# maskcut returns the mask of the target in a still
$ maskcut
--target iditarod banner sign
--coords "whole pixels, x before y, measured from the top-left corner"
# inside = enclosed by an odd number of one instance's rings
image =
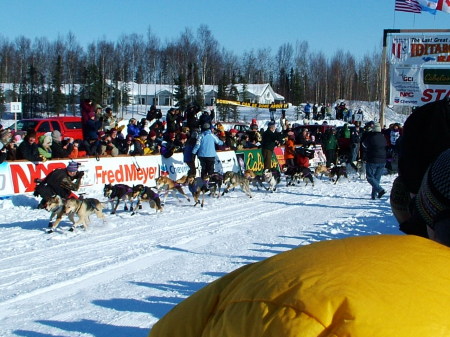
[[[450,35],[429,35],[425,34],[405,35],[394,35],[392,37],[392,47],[390,57],[391,70],[390,73],[390,104],[394,105],[415,106],[420,106],[433,101],[442,99],[450,94]]]

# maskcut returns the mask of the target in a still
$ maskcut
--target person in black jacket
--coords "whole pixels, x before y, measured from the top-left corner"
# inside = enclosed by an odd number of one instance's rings
[[[36,141],[36,134],[33,130],[29,130],[31,131],[28,131],[26,136],[17,149],[17,153],[16,157],[18,160],[23,159],[31,161],[43,161],[43,157],[39,154],[38,148],[38,144],[34,141]]]
[[[414,211],[415,198],[420,191],[422,182],[426,171],[441,153],[450,148],[450,96],[440,100],[431,102],[415,109],[405,122],[402,136],[397,140],[396,145],[399,157],[398,166],[399,173],[398,177],[394,180],[390,196],[390,202],[393,213],[399,223],[399,229],[406,234],[411,234],[428,237],[427,228],[422,222],[413,221],[411,212]],[[427,135],[425,141],[423,135]]]
[[[271,170],[272,159],[274,148],[282,143],[284,138],[282,133],[276,131],[276,126],[274,121],[269,122],[267,130],[262,134],[261,148],[264,164],[264,169]]]
[[[375,197],[381,198],[386,192],[380,185],[381,177],[386,164],[386,152],[387,142],[385,137],[381,132],[381,127],[379,123],[375,123],[374,127],[372,132],[368,133],[363,143],[363,147],[365,148],[366,158],[366,174],[367,180],[372,187],[371,197],[374,201]]]
[[[46,203],[49,198],[55,195],[59,195],[62,199],[74,198],[78,199],[78,196],[71,191],[78,191],[81,183],[81,179],[84,175],[84,171],[78,171],[79,163],[71,161],[66,168],[56,169],[47,175],[44,180],[37,185],[35,189],[34,195],[43,197],[38,207],[39,208],[44,208]]]
[[[360,145],[362,135],[360,129],[358,121],[356,125],[355,123],[355,127],[351,129],[350,138],[350,162],[353,167],[356,167],[356,161],[359,159]]]
[[[7,153],[6,148],[2,142],[0,142],[0,164],[4,162],[5,161],[7,157]]]
[[[51,150],[52,152],[52,158],[68,158],[71,153],[73,149],[73,147],[74,139],[72,138],[68,139],[66,143],[62,145],[62,139],[60,131],[56,130],[53,130],[51,134],[52,138]]]

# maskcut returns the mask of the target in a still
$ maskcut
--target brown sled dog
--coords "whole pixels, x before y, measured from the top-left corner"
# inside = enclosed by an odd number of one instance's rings
[[[164,191],[164,198],[162,204],[163,206],[165,203],[165,201],[169,192],[172,192],[172,195],[177,198],[177,200],[181,202],[181,199],[178,198],[177,193],[178,192],[179,193],[189,201],[190,201],[190,199],[185,193],[182,187],[183,184],[177,182],[173,180],[166,176],[160,176],[160,177],[156,179],[156,189],[159,191]]]
[[[81,200],[79,199],[68,199],[65,203],[65,211],[66,215],[73,214],[77,215],[79,219],[73,225],[69,231],[73,231],[77,226],[81,224],[84,228],[86,230],[90,222],[89,218],[91,214],[95,213],[98,218],[104,219],[105,217],[102,212],[103,208],[103,204],[98,200],[94,198],[86,198]]]
[[[47,200],[46,205],[46,210],[50,212],[50,217],[48,225],[49,229],[46,233],[52,233],[58,226],[62,219],[65,214],[65,203],[63,199],[58,195],[54,195]],[[69,219],[72,223],[72,226],[75,222],[72,212],[71,214],[68,214]],[[55,216],[56,216],[55,222],[52,221]]]

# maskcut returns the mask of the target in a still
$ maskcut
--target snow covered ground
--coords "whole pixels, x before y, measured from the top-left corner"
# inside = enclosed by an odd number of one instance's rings
[[[283,251],[314,242],[352,236],[386,234],[401,234],[391,213],[387,194],[382,199],[370,200],[370,184],[352,174],[349,180],[343,179],[335,185],[325,178],[316,180],[315,186],[285,186],[284,179],[276,193],[254,191],[254,197],[250,199],[238,189],[217,199],[207,197],[204,208],[193,207],[193,202],[181,201],[169,197],[163,212],[157,214],[146,204],[139,214],[133,216],[121,209],[115,216],[106,211],[107,219],[105,223],[91,216],[92,226],[86,231],[68,232],[69,222],[63,221],[57,233],[45,234],[49,213],[35,208],[39,200],[30,195],[16,195],[0,202],[0,336],[16,336],[37,337],[50,336],[141,337],[146,336],[154,323],[181,301],[210,282],[241,266],[261,260]],[[382,186],[389,192],[394,176],[383,175]],[[89,196],[105,200],[98,187],[87,191]]]
[[[285,186],[284,181],[276,193],[255,192],[252,199],[247,198],[239,189],[218,199],[207,198],[204,208],[194,207],[185,200],[181,203],[169,197],[163,213],[157,214],[146,204],[140,214],[132,216],[123,210],[114,215],[108,215],[106,223],[92,216],[93,223],[87,231],[68,232],[68,222],[64,222],[58,232],[49,235],[44,232],[48,222],[48,212],[35,209],[37,201],[33,196],[19,195],[0,203],[0,336],[87,336],[104,337],[108,336],[141,337],[146,335],[153,324],[179,302],[213,280],[243,265],[264,259],[282,251],[317,241],[353,236],[387,233],[400,234],[395,220],[391,214],[387,195],[379,200],[370,200],[370,185],[353,175],[348,181],[344,179],[335,185],[326,179],[316,181],[315,186]],[[389,191],[394,176],[382,177],[382,185]],[[92,190],[89,195],[104,199],[99,190]]]

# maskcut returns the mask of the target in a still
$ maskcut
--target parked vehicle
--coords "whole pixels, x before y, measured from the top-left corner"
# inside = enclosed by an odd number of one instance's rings
[[[83,139],[81,117],[50,117],[50,118],[28,119],[22,119],[18,121],[14,124],[8,127],[15,132],[22,134],[26,133],[26,131],[31,129],[35,131],[37,136],[36,139],[38,139],[41,135],[45,134],[54,130],[59,130],[64,140],[66,138]]]
[[[244,133],[250,130],[250,127],[248,123],[236,122],[220,122],[224,127],[225,131],[228,131],[232,129],[236,129],[238,132],[238,134]]]

